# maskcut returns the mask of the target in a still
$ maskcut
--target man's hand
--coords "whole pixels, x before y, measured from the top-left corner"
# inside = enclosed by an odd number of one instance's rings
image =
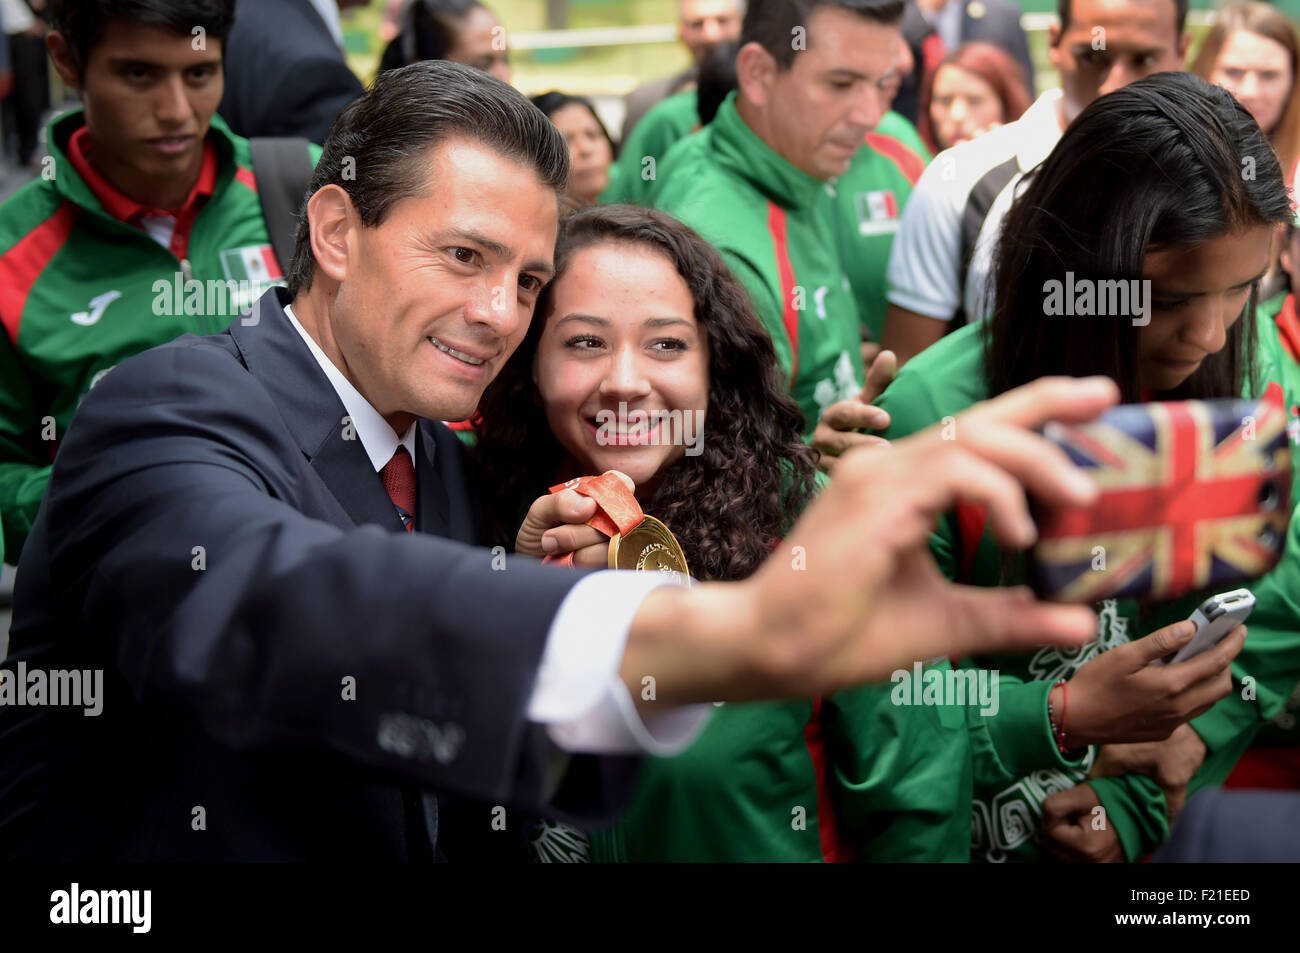
[[[858,432],[862,430],[884,430],[889,426],[890,420],[888,413],[874,406],[874,402],[897,375],[897,364],[894,353],[882,350],[869,365],[865,387],[857,397],[837,402],[827,407],[819,419],[813,436],[812,447],[819,452],[818,468],[829,474],[842,454],[855,447],[886,444],[882,438]]]
[[[1125,862],[1125,858],[1121,842],[1100,805],[1096,792],[1088,784],[1080,784],[1074,787],[1049,796],[1043,803],[1042,834],[1042,847],[1062,861],[1082,863]]]
[[[596,500],[579,494],[573,488],[554,494],[546,494],[533,502],[517,535],[515,553],[540,558],[547,556],[563,557],[573,553],[573,564],[579,567],[608,568],[609,537],[585,524],[597,511]],[[619,471],[606,471],[615,474],[634,492],[635,486],[631,478]]]
[[[1144,774],[1154,779],[1165,793],[1169,823],[1172,828],[1185,803],[1187,785],[1203,762],[1207,749],[1197,732],[1188,724],[1178,726],[1166,741],[1130,744],[1106,745],[1100,748],[1089,777],[1097,778],[1130,774]]]
[[[1161,666],[1149,664],[1188,643],[1195,634],[1194,623],[1184,620],[1162,628],[1144,638],[1114,648],[1088,661],[1069,681],[1064,727],[1069,747],[1118,743],[1163,741],[1180,725],[1205,712],[1233,689],[1229,664],[1245,644],[1246,628],[1240,625],[1212,649],[1182,663]]]
[[[1024,650],[1047,643],[1077,646],[1095,638],[1096,616],[1089,607],[1038,603],[1026,589],[961,587],[942,576],[927,545],[936,518],[963,500],[985,505],[994,536],[1007,547],[1030,546],[1037,534],[1028,512],[1025,487],[1049,504],[1086,505],[1096,498],[1097,486],[1058,449],[1033,431],[1051,419],[1074,423],[1093,419],[1118,399],[1117,387],[1108,379],[1045,378],[969,409],[948,428],[934,427],[888,446],[847,452],[838,464],[835,478],[757,573],[742,583],[701,585],[690,591],[658,589],[643,601],[632,626],[620,673],[636,699],[644,676],[655,676],[658,704],[816,695],[865,682],[888,680],[892,671],[938,656]]]

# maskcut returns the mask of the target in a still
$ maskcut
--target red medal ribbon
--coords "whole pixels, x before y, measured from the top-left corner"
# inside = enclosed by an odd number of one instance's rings
[[[574,488],[580,495],[595,499],[598,511],[586,523],[609,537],[619,534],[625,535],[638,526],[644,519],[644,515],[633,493],[619,477],[612,473],[607,473],[600,476],[587,476],[573,479],[549,488],[549,492],[553,494]]]

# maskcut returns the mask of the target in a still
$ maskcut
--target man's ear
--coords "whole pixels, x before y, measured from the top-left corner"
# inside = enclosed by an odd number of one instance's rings
[[[1193,34],[1189,31],[1185,31],[1179,39],[1177,48],[1178,56],[1181,62],[1186,63],[1189,50],[1193,39]]]
[[[82,90],[81,76],[70,45],[64,35],[58,31],[52,31],[46,35],[46,48],[62,83],[70,89]]]
[[[360,223],[349,195],[343,188],[335,184],[325,186],[312,195],[307,204],[311,247],[317,267],[328,277],[340,283],[346,279],[350,267],[355,267],[356,248],[353,239]]]
[[[1060,48],[1060,42],[1062,35],[1062,30],[1059,22],[1052,22],[1048,28],[1048,56],[1050,64],[1059,71],[1062,57],[1062,52]]]
[[[758,106],[766,105],[770,98],[770,90],[778,71],[776,61],[758,42],[751,42],[744,45],[737,54],[736,65],[738,88],[745,99]]]

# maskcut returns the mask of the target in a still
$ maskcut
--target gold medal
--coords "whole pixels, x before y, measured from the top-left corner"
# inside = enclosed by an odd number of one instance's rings
[[[611,538],[608,549],[608,565],[609,569],[674,573],[690,577],[684,551],[671,531],[660,521],[643,513],[633,494],[615,474],[608,472],[598,477],[580,477],[552,487],[549,492],[556,493],[571,489],[597,501],[597,513],[586,523]],[[574,564],[570,553],[567,565]],[[549,556],[544,562],[555,559]]]
[[[645,516],[642,521],[625,535],[621,533],[612,536],[608,551],[608,565],[610,569],[670,572],[690,576],[684,552],[673,534],[662,522],[651,516]]]

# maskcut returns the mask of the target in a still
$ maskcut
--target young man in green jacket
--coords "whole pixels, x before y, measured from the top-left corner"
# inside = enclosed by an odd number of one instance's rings
[[[884,287],[860,287],[874,259],[881,274],[889,252],[880,249],[881,236],[891,236],[908,176],[901,168],[882,179],[882,165],[901,162],[917,175],[924,160],[901,158],[910,151],[899,143],[880,159],[855,166],[854,160],[888,109],[903,5],[895,0],[759,0],[748,6],[737,63],[738,87],[708,127],[681,144],[652,195],[652,204],[690,224],[721,251],[729,266],[748,289],[758,314],[771,334],[783,370],[805,417],[805,437],[810,438],[821,413],[834,402],[859,395],[865,379],[861,342],[873,319],[870,303],[880,298]]]
[[[16,563],[43,495],[55,450],[83,396],[103,374],[125,358],[189,332],[219,332],[282,276],[261,210],[247,141],[233,135],[214,113],[223,91],[222,47],[233,18],[233,3],[147,0],[127,19],[104,2],[56,3],[47,47],[64,84],[81,91],[84,109],[54,119],[47,130],[49,154],[42,175],[0,206],[0,477],[0,499],[7,558]]]

